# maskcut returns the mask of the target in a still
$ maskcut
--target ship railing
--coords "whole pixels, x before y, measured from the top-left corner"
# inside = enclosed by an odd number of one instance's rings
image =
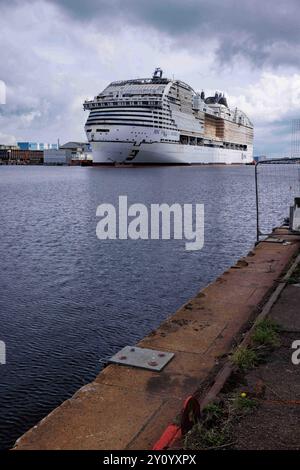
[[[159,100],[154,102],[150,102],[146,104],[141,101],[134,102],[134,103],[130,101],[119,101],[115,102],[109,101],[97,101],[92,101],[84,102],[83,107],[85,108],[83,109],[103,108],[116,107],[120,106],[132,107],[153,108],[157,108],[161,109],[162,107],[162,102]]]
[[[288,224],[289,219],[290,209],[294,204],[294,199],[300,196],[300,157],[295,157],[291,158],[287,157],[283,158],[270,158],[264,157],[264,160],[259,160],[255,165],[255,186],[256,208],[256,234],[257,242],[271,235],[275,226],[283,223]]]

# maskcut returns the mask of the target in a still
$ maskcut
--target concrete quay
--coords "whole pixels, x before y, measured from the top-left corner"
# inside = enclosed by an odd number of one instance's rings
[[[208,387],[223,361],[240,339],[242,333],[256,316],[276,286],[279,279],[299,252],[300,240],[288,232],[287,228],[279,228],[269,241],[259,243],[250,253],[200,292],[160,325],[158,329],[152,332],[137,344],[142,347],[174,352],[175,356],[162,372],[156,372],[119,365],[109,365],[98,375],[94,381],[86,385],[16,441],[15,450],[36,449],[110,449],[151,449],[166,428],[180,413],[184,399],[197,390]],[[276,242],[276,238],[281,240],[281,244]]]

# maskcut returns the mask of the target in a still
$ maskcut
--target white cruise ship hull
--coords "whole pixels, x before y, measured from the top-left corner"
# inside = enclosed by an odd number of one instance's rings
[[[248,147],[247,151],[226,148],[190,145],[186,145],[178,143],[141,143],[140,145],[124,142],[101,142],[91,142],[93,154],[93,160],[94,164],[114,164],[118,163],[133,164],[183,164],[187,165],[200,164],[241,164],[252,163],[253,159],[253,149]]]
[[[182,165],[205,164],[244,164],[252,162],[253,142],[253,126],[246,114],[237,109],[231,110],[228,106],[225,96],[218,92],[213,96],[205,98],[204,92],[196,93],[190,86],[183,82],[162,77],[162,71],[157,68],[152,78],[137,79],[113,82],[92,100],[86,100],[83,108],[90,111],[85,127],[88,140],[92,147],[94,164],[170,164]]]

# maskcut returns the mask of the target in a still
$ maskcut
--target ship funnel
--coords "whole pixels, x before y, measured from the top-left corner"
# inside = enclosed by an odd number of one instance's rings
[[[158,67],[159,68],[156,68],[153,74],[153,79],[160,78],[162,78],[163,73],[162,69]]]

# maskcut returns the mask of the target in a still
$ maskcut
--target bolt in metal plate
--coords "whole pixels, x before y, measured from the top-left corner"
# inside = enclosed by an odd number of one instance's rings
[[[156,371],[161,371],[166,365],[174,356],[174,353],[143,348],[132,346],[125,346],[124,348],[110,358],[109,362],[117,364],[141,368]]]

